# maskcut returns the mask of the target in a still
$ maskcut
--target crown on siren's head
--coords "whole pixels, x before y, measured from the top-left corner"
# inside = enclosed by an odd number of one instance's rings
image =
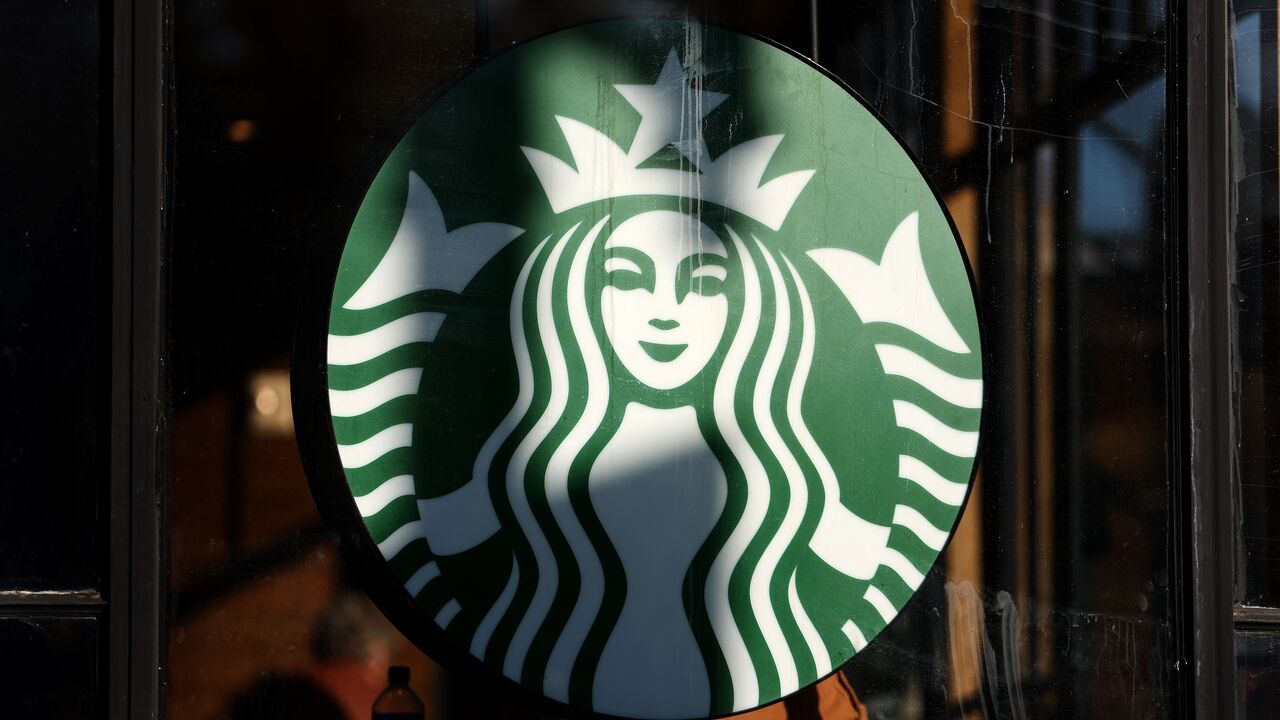
[[[727,98],[724,94],[694,88],[673,48],[654,85],[614,85],[615,89],[641,114],[641,120],[628,152],[599,130],[579,121],[556,115],[556,119],[569,145],[574,167],[545,151],[527,147],[521,148],[532,167],[554,211],[558,213],[592,202],[622,196],[653,195],[680,197],[711,202],[746,215],[777,231],[815,171],[811,169],[791,172],[762,183],[766,169],[784,136],[780,134],[760,137],[736,145],[712,160],[702,135],[702,118]],[[638,167],[668,145],[675,147],[697,170]]]

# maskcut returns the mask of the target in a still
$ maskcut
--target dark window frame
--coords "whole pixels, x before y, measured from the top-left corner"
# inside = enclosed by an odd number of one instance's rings
[[[106,718],[158,718],[161,709],[162,643],[160,578],[164,472],[163,441],[168,402],[165,379],[164,309],[165,203],[167,193],[167,2],[160,0],[116,0],[112,5],[112,221],[111,454],[109,504],[109,571],[107,581]]]
[[[1181,271],[1171,292],[1176,308],[1176,375],[1185,404],[1178,415],[1180,473],[1181,529],[1175,533],[1182,575],[1179,620],[1182,626],[1180,645],[1191,661],[1191,706],[1185,714],[1199,718],[1234,717],[1236,661],[1234,649],[1234,410],[1232,406],[1232,289],[1234,253],[1231,212],[1234,187],[1231,170],[1231,18],[1228,0],[1190,0],[1171,9],[1182,22],[1181,46],[1175,60],[1179,67],[1176,93],[1180,120],[1175,170],[1181,215],[1181,238],[1174,243]]]

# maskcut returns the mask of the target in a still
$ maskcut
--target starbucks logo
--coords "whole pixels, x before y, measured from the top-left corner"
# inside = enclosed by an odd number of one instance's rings
[[[473,72],[429,106],[382,164],[352,223],[332,287],[319,380],[322,439],[310,442],[308,461],[329,518],[358,518],[357,540],[393,618],[432,648],[579,710],[633,718],[698,718],[747,710],[775,700],[826,676],[873,641],[918,589],[950,536],[968,489],[977,450],[983,393],[979,330],[969,273],[944,210],[905,149],[871,112],[819,70],[779,48],[729,31],[657,21],[615,21],[560,32],[510,51]]]

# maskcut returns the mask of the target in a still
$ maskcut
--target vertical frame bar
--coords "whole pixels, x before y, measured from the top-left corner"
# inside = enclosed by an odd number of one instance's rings
[[[161,626],[160,561],[162,438],[167,394],[164,373],[164,210],[167,187],[165,164],[165,0],[117,0],[113,3],[112,172],[112,329],[111,454],[107,658],[107,718],[158,718],[160,706]]]
[[[809,8],[810,22],[810,59],[815,63],[819,63],[820,31],[821,26],[819,18],[819,0],[810,0]]]
[[[1188,462],[1177,475],[1189,492],[1182,494],[1190,503],[1182,512],[1182,567],[1190,582],[1183,584],[1181,618],[1190,620],[1190,628],[1184,628],[1184,642],[1191,655],[1190,687],[1195,717],[1206,720],[1233,717],[1235,663],[1232,624],[1233,551],[1232,476],[1231,338],[1232,186],[1230,171],[1229,0],[1186,0],[1175,16],[1182,16],[1182,71],[1176,84],[1182,120],[1178,147],[1182,159],[1181,198],[1183,237],[1177,247],[1182,288],[1171,288],[1170,297],[1177,303],[1184,333],[1176,347],[1184,349],[1180,371],[1186,402],[1178,424],[1185,434],[1177,457]]]
[[[130,484],[131,313],[132,271],[132,110],[133,86],[132,63],[132,5],[130,0],[117,0],[112,6],[112,70],[111,237],[111,334],[110,453],[107,603],[106,662],[107,717],[111,720],[124,720],[129,717],[129,569],[125,560],[129,556]]]

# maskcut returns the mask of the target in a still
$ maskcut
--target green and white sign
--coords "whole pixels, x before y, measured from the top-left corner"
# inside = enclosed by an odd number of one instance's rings
[[[894,135],[836,81],[785,50],[730,31],[675,22],[625,20],[578,27],[515,48],[477,69],[429,106],[382,165],[354,220],[341,257],[328,311],[326,378],[333,441],[350,497],[397,590],[446,642],[531,692],[585,711],[634,718],[700,718],[756,708],[816,682],[873,642],[919,587],[950,536],[968,490],[977,451],[983,394],[980,338],[972,286],[957,238],[937,197]]]

